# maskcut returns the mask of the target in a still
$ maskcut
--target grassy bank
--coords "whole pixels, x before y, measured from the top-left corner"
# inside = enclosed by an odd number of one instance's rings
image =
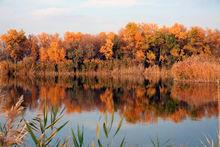
[[[84,62],[79,65],[75,65],[75,63],[71,61],[62,62],[58,63],[50,62],[44,62],[34,63],[31,58],[30,59],[24,60],[17,63],[15,63],[8,61],[1,61],[0,64],[0,71],[1,75],[6,76],[26,76],[30,77],[43,76],[49,77],[54,76],[70,76],[79,75],[79,76],[83,75],[88,76],[105,76],[109,75],[113,76],[117,75],[139,75],[143,73],[144,72],[144,68],[143,64],[137,61],[133,60],[115,60],[110,61],[92,60]]]
[[[0,61],[0,70],[1,76],[18,77],[27,77],[31,78],[44,77],[62,77],[83,76],[96,77],[94,76],[107,77],[143,77],[147,79],[157,80],[162,78],[163,79],[173,79],[177,81],[200,82],[218,82],[220,78],[220,59],[213,56],[201,55],[196,55],[188,58],[184,60],[173,64],[172,67],[160,67],[155,65],[144,69],[144,64],[134,60],[122,60],[103,61],[93,60],[85,62],[79,68],[75,68],[74,62],[70,61],[63,63],[56,63],[46,62],[35,64],[33,64],[32,60],[28,59],[17,63],[13,63],[8,61]]]

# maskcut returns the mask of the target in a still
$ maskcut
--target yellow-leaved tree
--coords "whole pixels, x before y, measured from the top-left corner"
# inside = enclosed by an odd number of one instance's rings
[[[109,38],[105,41],[107,42],[101,47],[99,52],[104,55],[105,59],[107,60],[112,59],[113,55],[113,45],[114,45],[112,40]]]

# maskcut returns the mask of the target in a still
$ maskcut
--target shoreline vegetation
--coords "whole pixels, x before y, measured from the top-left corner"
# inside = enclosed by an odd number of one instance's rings
[[[187,28],[182,25],[177,23],[169,27],[166,26],[160,27],[155,24],[145,24],[129,23],[117,33],[111,33],[102,32],[96,35],[86,34],[78,32],[66,32],[62,38],[57,33],[53,34],[42,33],[34,35],[32,34],[26,35],[23,30],[19,31],[14,29],[9,30],[4,34],[0,35],[0,70],[1,76],[16,77],[27,77],[31,78],[42,77],[55,77],[90,76],[106,76],[110,77],[121,76],[137,76],[165,78],[169,77],[177,81],[208,82],[219,82],[220,76],[220,58],[220,30],[205,29],[198,27]]]
[[[131,79],[142,78],[149,79],[155,81],[161,78],[164,79],[172,79],[177,82],[197,82],[202,83],[206,82],[215,83],[219,83],[220,77],[220,60],[215,57],[203,55],[199,55],[197,56],[193,56],[183,61],[178,62],[174,64],[171,68],[161,68],[157,66],[148,67],[146,69],[140,65],[136,66],[126,67],[113,69],[106,69],[94,71],[93,70],[89,71],[79,71],[57,72],[53,71],[43,72],[38,72],[30,70],[20,70],[18,64],[8,63],[5,61],[0,62],[0,67],[1,77],[6,76],[10,78],[15,78],[28,77],[29,79],[33,79],[38,78],[36,79],[47,78],[53,78],[57,79],[58,77],[62,79],[68,78],[85,76],[88,77],[96,77],[98,76],[107,78],[122,79]]]

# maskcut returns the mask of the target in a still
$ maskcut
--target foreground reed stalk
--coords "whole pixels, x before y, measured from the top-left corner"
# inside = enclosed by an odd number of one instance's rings
[[[10,110],[5,112],[6,122],[2,125],[1,123],[0,126],[0,146],[5,146],[20,145],[22,144],[26,136],[27,132],[23,117],[21,117],[24,111],[24,107],[22,107],[23,97],[21,97],[18,101]]]

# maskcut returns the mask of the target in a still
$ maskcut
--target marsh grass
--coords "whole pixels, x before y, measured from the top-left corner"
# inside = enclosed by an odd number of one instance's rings
[[[219,133],[216,134],[218,134],[217,137],[217,138],[214,138],[208,135],[203,135],[203,136],[200,140],[201,143],[203,147],[218,147],[220,145],[219,142],[219,137],[218,139],[219,136],[220,138]]]
[[[219,81],[220,77],[220,61],[214,57],[210,56],[206,56],[202,55],[204,56],[197,56],[191,57],[185,60],[174,64],[171,70],[174,80],[179,81],[185,81],[204,82],[214,82]]]
[[[145,69],[143,74],[145,78],[145,79],[149,79],[151,81],[158,81],[162,79],[163,80],[171,79],[172,78],[171,71],[170,69],[163,68],[159,68],[161,67],[154,65],[156,66],[149,67]]]
[[[101,126],[99,121],[97,124],[96,129],[96,135],[95,139],[91,142],[91,146],[94,147],[96,143],[98,147],[111,146],[115,146],[114,144],[114,140],[119,132],[122,126],[123,120],[123,118],[121,118],[117,125],[116,129],[114,131],[113,128],[113,124],[115,120],[114,112],[113,114],[112,112],[110,119],[108,119],[108,114],[106,113],[105,112],[104,121]],[[84,131],[83,126],[81,129],[78,125],[76,133],[72,128],[72,140],[75,147],[80,147],[85,146],[84,141]],[[125,141],[125,137],[123,137],[123,138],[118,146],[120,147],[124,147],[126,143]],[[101,131],[102,130],[104,134],[104,140],[101,140],[101,135],[100,137]]]
[[[153,147],[160,147],[164,146],[168,147],[172,147],[173,146],[169,144],[170,140],[171,139],[166,140],[165,142],[161,142],[158,136],[155,137],[157,138],[151,138],[150,140]]]

